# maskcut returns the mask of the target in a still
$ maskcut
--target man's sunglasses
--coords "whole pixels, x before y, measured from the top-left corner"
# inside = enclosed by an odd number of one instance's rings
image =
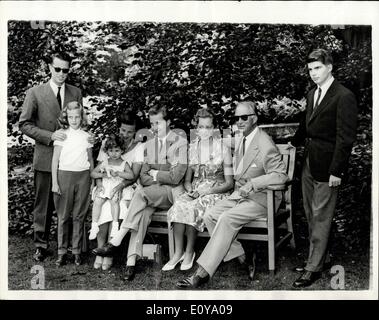
[[[67,74],[69,71],[69,69],[57,67],[52,66],[55,71],[56,72],[58,73],[62,71],[63,73]]]
[[[234,122],[238,122],[240,118],[241,119],[243,120],[241,121],[247,121],[249,116],[255,115],[255,113],[250,114],[237,116],[232,116],[232,119]]]

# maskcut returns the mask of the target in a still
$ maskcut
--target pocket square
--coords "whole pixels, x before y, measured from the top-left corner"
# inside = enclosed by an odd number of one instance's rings
[[[253,168],[257,167],[258,166],[254,163],[250,166]]]

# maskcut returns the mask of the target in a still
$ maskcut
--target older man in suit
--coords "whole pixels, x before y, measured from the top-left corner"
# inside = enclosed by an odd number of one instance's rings
[[[93,249],[93,253],[102,256],[112,256],[116,250],[115,247],[119,246],[129,230],[131,234],[129,243],[127,265],[124,276],[124,280],[133,280],[135,273],[136,256],[142,256],[142,247],[144,238],[153,213],[158,209],[168,210],[172,205],[175,197],[184,191],[182,181],[187,169],[187,140],[183,137],[170,129],[170,121],[167,117],[166,108],[153,107],[149,111],[149,116],[152,130],[155,137],[147,142],[145,148],[145,160],[140,173],[140,181],[143,186],[143,188],[135,192],[131,201],[126,219],[122,223],[119,231],[114,238],[102,248]]]
[[[62,141],[67,137],[59,128],[57,121],[63,106],[69,102],[74,101],[82,102],[82,97],[80,89],[65,83],[67,78],[71,62],[70,56],[66,53],[56,53],[51,56],[49,67],[51,74],[51,78],[49,82],[33,87],[27,91],[19,121],[19,125],[21,132],[34,139],[35,143],[33,162],[34,170],[35,200],[33,213],[34,221],[34,242],[36,247],[36,251],[33,258],[37,261],[43,261],[47,253],[49,233],[52,215],[54,210],[53,195],[51,191],[51,166],[53,150],[53,141],[58,140]]]
[[[305,141],[304,163],[302,173],[302,183],[303,205],[309,228],[309,240],[310,244],[307,265],[296,268],[300,272],[304,273],[294,282],[293,287],[307,287],[319,278],[325,262],[328,258],[327,249],[330,230],[337,199],[338,188],[341,183],[341,179],[346,168],[353,143],[356,137],[357,115],[357,106],[354,94],[332,77],[333,61],[331,55],[323,49],[316,49],[309,54],[307,64],[311,79],[317,85],[307,94],[307,106],[298,130],[292,141],[293,145],[298,146]]]
[[[189,289],[196,288],[208,281],[215,272],[222,261],[227,261],[236,258],[243,264],[248,265],[242,245],[236,239],[239,230],[246,224],[256,219],[267,215],[267,196],[264,189],[271,184],[284,184],[288,179],[285,165],[281,159],[280,153],[272,139],[263,131],[257,127],[257,117],[254,102],[240,102],[236,108],[234,117],[239,130],[243,133],[242,137],[236,145],[233,166],[234,170],[235,190],[228,198],[220,202],[206,211],[204,218],[207,228],[211,236],[203,252],[197,261],[199,267],[193,275],[178,282],[177,287],[181,289]],[[249,279],[253,277],[254,269],[249,269]],[[281,195],[277,195],[278,200],[281,200]],[[276,201],[278,205],[281,201]]]

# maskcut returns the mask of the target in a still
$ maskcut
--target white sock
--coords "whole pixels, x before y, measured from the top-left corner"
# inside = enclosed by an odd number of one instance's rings
[[[135,266],[136,264],[136,258],[137,256],[135,255],[130,256],[128,257],[126,265],[129,266]]]
[[[123,239],[129,230],[130,229],[125,228],[121,228],[111,240],[110,243],[115,246],[119,246],[121,243]]]
[[[112,228],[117,229],[118,231],[119,227],[119,223],[117,221],[113,221],[112,224]]]

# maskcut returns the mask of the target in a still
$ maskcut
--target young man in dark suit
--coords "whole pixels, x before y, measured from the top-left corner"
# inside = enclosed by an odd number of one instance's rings
[[[57,121],[63,106],[70,102],[75,101],[82,103],[82,95],[80,89],[71,85],[65,83],[67,78],[71,62],[70,56],[66,53],[57,53],[52,55],[49,67],[51,74],[51,79],[46,83],[33,87],[27,91],[19,121],[19,125],[21,132],[34,139],[35,143],[33,162],[34,172],[35,200],[33,213],[34,225],[34,242],[36,247],[36,251],[33,258],[37,261],[43,261],[46,256],[47,252],[49,233],[52,215],[54,210],[53,195],[51,191],[51,166],[53,150],[53,141],[58,140],[62,141],[67,137],[59,128]]]
[[[295,268],[303,274],[294,282],[293,287],[307,287],[319,278],[325,262],[328,257],[327,248],[331,225],[336,205],[338,189],[341,183],[341,179],[346,168],[353,144],[356,138],[357,114],[357,104],[354,94],[332,77],[333,61],[331,56],[326,50],[317,49],[308,54],[307,65],[311,79],[317,85],[307,94],[307,104],[303,119],[301,120],[299,128],[292,141],[293,145],[298,146],[305,141],[304,162],[302,172],[302,183],[303,205],[309,228],[309,240],[310,244],[308,259],[305,267]]]

